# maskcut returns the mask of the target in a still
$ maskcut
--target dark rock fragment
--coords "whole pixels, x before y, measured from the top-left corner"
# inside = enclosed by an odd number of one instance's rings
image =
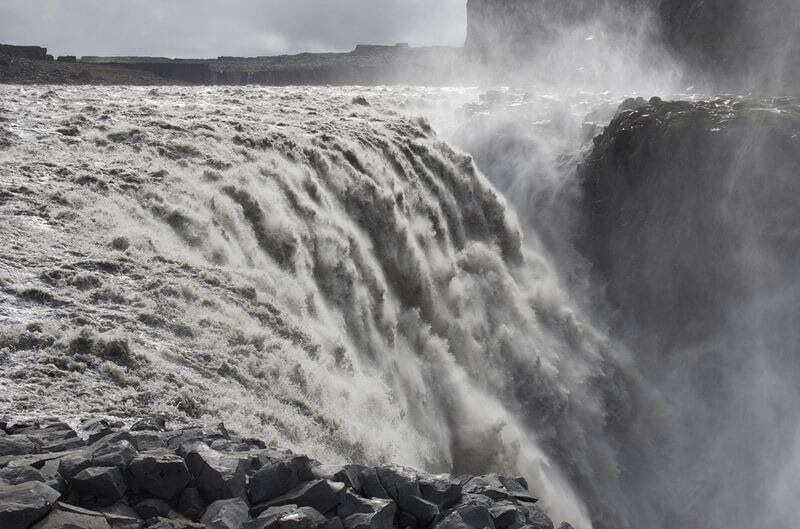
[[[146,492],[157,498],[168,500],[176,498],[187,486],[192,478],[183,459],[168,450],[160,449],[141,453],[130,463],[129,468],[131,479],[130,484],[134,490]]]
[[[447,475],[437,475],[435,476],[422,476],[419,480],[419,487],[423,498],[428,501],[438,506],[441,511],[457,503],[462,498],[462,489],[460,481]]]
[[[341,502],[337,508],[337,514],[340,518],[344,519],[353,514],[364,514],[381,513],[392,520],[398,508],[393,500],[383,499],[378,498],[368,499],[359,496],[351,490],[346,490],[342,496]]]
[[[138,516],[145,520],[148,520],[152,518],[163,517],[169,517],[171,510],[170,505],[164,501],[159,499],[145,499],[135,505],[134,510]]]
[[[18,435],[7,435],[0,438],[0,456],[13,456],[29,454],[36,452],[38,447],[29,436],[16,434]]]
[[[163,432],[166,428],[166,420],[162,417],[149,417],[141,420],[133,424],[130,429],[132,431],[144,431]],[[114,245],[115,249],[125,250],[129,244],[126,239],[122,238],[114,239]],[[124,249],[122,244],[117,244],[117,239],[124,239]]]
[[[496,529],[504,529],[518,527],[526,524],[526,514],[514,504],[510,502],[500,502],[489,508],[489,511],[494,521]]]
[[[15,485],[28,482],[47,482],[40,471],[30,466],[8,467],[0,470],[0,480],[4,481],[9,485]]]
[[[52,508],[60,497],[59,493],[43,483],[37,481],[13,485],[0,485],[0,526],[4,529],[27,529],[34,523],[44,517]]]
[[[235,498],[216,501],[209,506],[201,520],[209,529],[240,529],[244,523],[250,520],[248,504],[242,498]]]
[[[423,525],[431,523],[439,514],[439,508],[433,503],[423,498],[418,482],[417,474],[409,469],[397,466],[390,466],[386,467],[378,467],[376,471],[381,484],[390,497],[395,500],[400,510],[410,514]]]
[[[122,473],[116,467],[93,467],[80,471],[70,482],[80,497],[81,504],[88,505],[108,506],[114,504],[123,497],[127,489]]]
[[[259,503],[270,500],[288,492],[302,482],[310,480],[313,476],[307,456],[293,456],[264,466],[251,477],[248,487],[249,497],[253,503]]]
[[[277,528],[279,520],[284,516],[290,514],[298,509],[298,506],[293,504],[286,505],[268,508],[261,513],[257,519],[245,523],[242,529],[272,529]]]
[[[251,514],[256,516],[270,507],[293,504],[303,507],[312,507],[321,512],[328,512],[337,507],[341,500],[345,486],[343,484],[325,480],[316,480],[304,483],[285,494],[264,503],[252,507]]]
[[[211,449],[205,445],[200,445],[187,454],[186,463],[190,472],[194,477],[201,495],[209,503],[219,500],[245,496],[246,490],[247,471],[251,465],[248,458],[225,454]]]
[[[190,519],[197,520],[202,516],[206,508],[206,504],[197,488],[193,487],[189,487],[182,492],[177,506],[179,512]]]
[[[106,516],[102,513],[91,511],[63,503],[58,503],[48,516],[34,526],[33,529],[114,529],[107,520]]]

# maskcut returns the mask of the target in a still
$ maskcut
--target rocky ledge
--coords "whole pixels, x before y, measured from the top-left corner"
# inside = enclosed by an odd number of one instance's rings
[[[223,424],[216,429],[197,427],[168,429],[159,418],[119,421],[107,418],[91,418],[69,423],[55,418],[30,420],[0,419],[0,528],[7,529],[385,529],[395,528],[478,529],[553,529],[553,523],[537,506],[524,478],[507,478],[499,475],[467,476],[433,475],[394,465],[372,467],[357,464],[325,465],[308,457],[271,446],[263,440],[242,437],[227,431]],[[565,522],[559,529],[571,529]]]

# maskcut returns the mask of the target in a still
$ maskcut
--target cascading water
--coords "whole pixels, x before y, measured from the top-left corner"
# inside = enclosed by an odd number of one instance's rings
[[[3,291],[5,411],[67,413],[90,410],[121,413],[139,409],[174,411],[206,421],[224,420],[242,431],[265,431],[322,459],[389,460],[440,471],[506,470],[525,474],[551,514],[588,528],[587,513],[571,484],[579,479],[598,502],[601,488],[613,482],[615,453],[606,443],[607,409],[624,407],[624,386],[616,382],[620,359],[573,305],[548,257],[524,242],[514,215],[468,157],[449,148],[423,120],[402,117],[394,108],[415,103],[400,91],[366,92],[367,104],[343,89],[79,89],[3,88],[4,149],[0,155],[9,183],[3,206]],[[122,341],[131,358],[101,353],[93,359],[78,353],[80,344],[107,344]],[[416,94],[417,101],[450,96],[433,90]],[[78,384],[87,396],[76,402],[68,398]],[[48,395],[39,395],[41,377],[50,377]]]
[[[711,257],[677,239],[676,246],[657,246],[683,229],[663,197],[690,204],[683,186],[648,189],[609,208],[628,221],[596,235],[618,252],[605,261],[574,242],[586,229],[586,176],[576,170],[619,104],[613,96],[553,97],[491,92],[476,104],[477,92],[469,89],[46,88],[4,87],[0,89],[0,218],[0,355],[0,413],[165,413],[178,420],[223,421],[242,432],[256,431],[327,461],[398,462],[434,471],[522,473],[551,515],[582,527],[670,527],[673,522],[742,527],[762,519],[771,528],[786,528],[796,481],[785,471],[761,491],[775,511],[765,514],[752,499],[727,512],[749,484],[762,480],[777,464],[748,452],[732,489],[723,481],[746,444],[765,443],[764,432],[781,432],[768,447],[780,460],[797,460],[791,389],[796,314],[795,219],[786,198],[795,193],[791,161],[766,167],[782,177],[761,194],[756,168],[774,137],[753,134],[743,150],[713,188],[701,193],[719,235],[732,243],[725,258]],[[736,305],[725,298],[722,314],[697,313],[723,325],[681,344],[686,312],[667,295],[675,250],[692,256],[680,277],[690,286],[719,276],[732,280],[711,293],[734,289]],[[709,393],[723,412],[719,429],[708,425],[713,405],[698,406]],[[777,152],[797,152],[791,134],[778,137]],[[671,152],[658,161],[671,176]],[[724,390],[695,394],[720,381]],[[706,441],[712,433],[722,431],[723,443]],[[746,435],[735,435],[737,420],[746,424]],[[635,281],[638,266],[652,282]],[[609,163],[609,175],[626,165]]]

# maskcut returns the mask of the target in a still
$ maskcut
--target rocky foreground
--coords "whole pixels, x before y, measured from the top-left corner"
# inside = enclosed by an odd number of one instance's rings
[[[523,477],[508,478],[496,475],[470,476],[430,475],[400,466],[324,465],[306,456],[273,447],[263,440],[239,437],[220,424],[216,430],[197,428],[166,429],[163,419],[149,418],[133,422],[102,418],[85,419],[72,426],[56,418],[30,420],[0,419],[0,526],[4,529],[196,529],[365,529],[415,528],[460,529],[553,529],[553,523],[538,507]]]

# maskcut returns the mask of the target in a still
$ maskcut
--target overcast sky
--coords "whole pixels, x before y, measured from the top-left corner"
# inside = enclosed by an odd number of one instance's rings
[[[315,51],[343,51],[351,49],[356,43],[385,43],[408,42],[414,45],[462,45],[465,36],[466,16],[466,0],[0,0],[0,43],[43,45],[53,54],[96,55],[154,55],[179,57],[215,57],[219,55],[258,55]]]

